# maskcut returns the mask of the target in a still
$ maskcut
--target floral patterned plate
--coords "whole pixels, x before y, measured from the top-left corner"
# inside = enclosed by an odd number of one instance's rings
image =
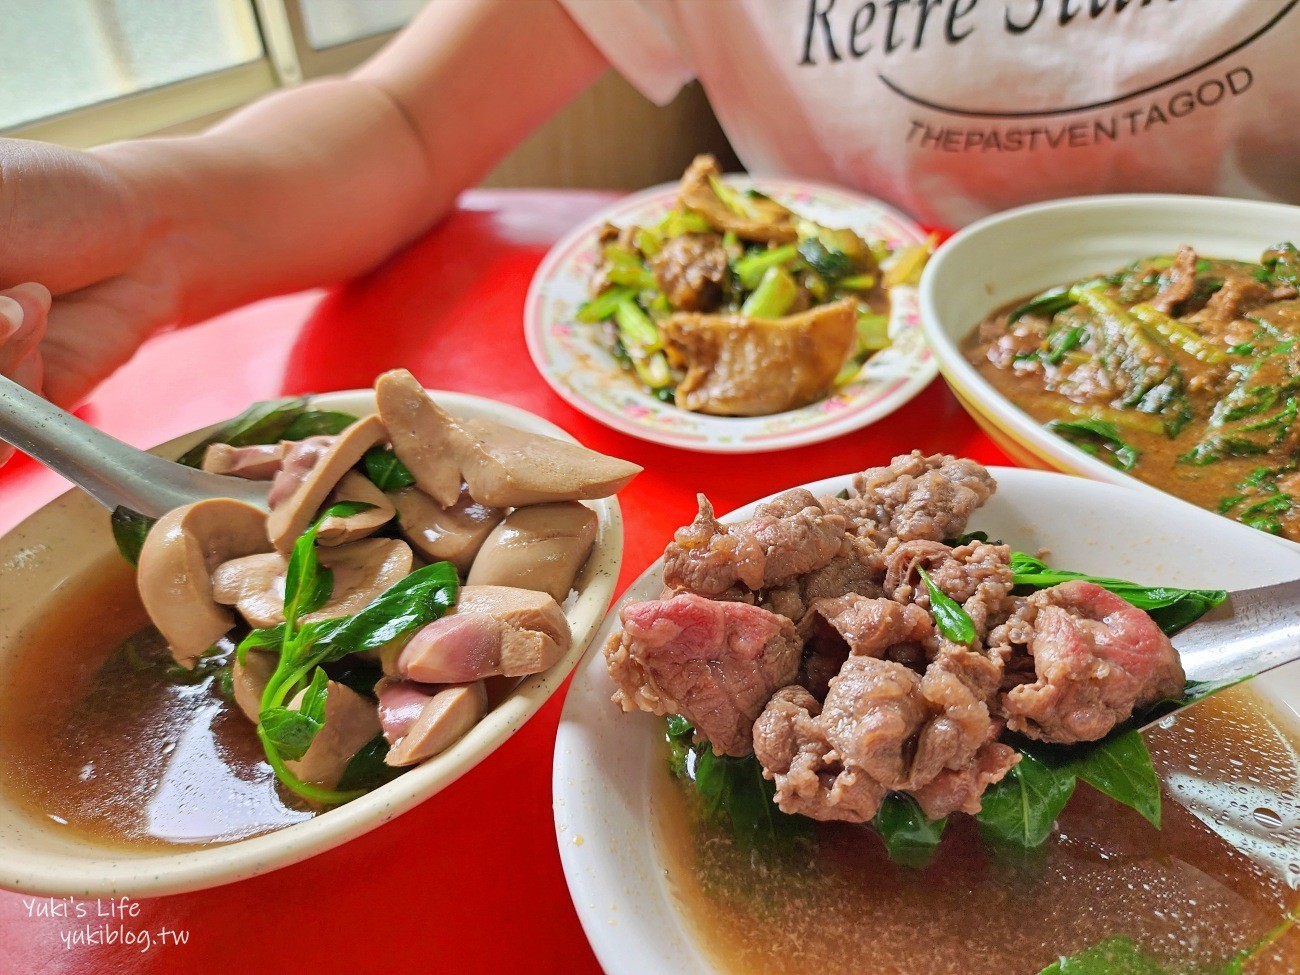
[[[938,367],[921,333],[914,288],[892,288],[890,332],[892,344],[868,360],[857,377],[822,400],[801,409],[762,417],[718,417],[683,410],[655,399],[617,364],[601,339],[600,326],[578,323],[574,314],[589,296],[588,283],[598,259],[597,235],[604,223],[645,225],[658,221],[676,203],[677,183],[656,186],[626,198],[580,225],[550,250],[531,282],[525,309],[524,325],[529,352],[544,379],[572,406],[612,428],[655,443],[709,453],[749,453],[778,450],[823,441],[873,423],[905,404],[935,377]],[[725,181],[741,189],[758,188],[799,214],[830,227],[849,227],[868,240],[884,239],[892,247],[925,242],[925,235],[915,223],[883,204],[842,189],[803,182],[729,175]]]

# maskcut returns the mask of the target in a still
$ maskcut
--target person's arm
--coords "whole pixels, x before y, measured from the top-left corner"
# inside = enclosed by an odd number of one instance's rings
[[[599,75],[607,63],[555,0],[432,0],[411,25],[367,65],[346,78],[324,80],[275,94],[237,113],[201,136],[131,141],[82,153],[34,143],[0,139],[0,288],[38,280],[55,294],[42,344],[46,391],[56,402],[74,402],[129,356],[143,339],[163,325],[191,323],[252,299],[351,277],[372,267],[444,215],[460,191],[478,180],[500,156]],[[6,293],[25,308],[27,337],[45,325],[39,288]],[[31,384],[36,368],[0,339],[0,369]]]

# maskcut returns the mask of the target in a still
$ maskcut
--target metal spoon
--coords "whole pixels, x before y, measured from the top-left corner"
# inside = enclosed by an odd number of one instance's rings
[[[1189,680],[1211,683],[1231,682],[1262,673],[1300,659],[1300,580],[1232,592],[1223,603],[1172,638]]]
[[[269,484],[195,470],[129,446],[87,424],[7,378],[0,375],[0,438],[73,482],[110,510],[121,506],[155,519],[175,508],[211,497],[235,498],[266,510]]]

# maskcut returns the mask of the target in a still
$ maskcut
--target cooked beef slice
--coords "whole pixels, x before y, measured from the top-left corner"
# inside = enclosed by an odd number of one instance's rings
[[[793,685],[779,690],[772,698],[754,726],[754,750],[768,777],[776,782],[775,802],[784,812],[802,814],[818,820],[840,820],[850,822],[869,822],[876,814],[888,790],[862,770],[846,767],[836,759],[820,718],[823,706],[803,687]]]
[[[798,669],[801,644],[789,619],[745,603],[713,601],[691,594],[678,594],[674,598],[627,604],[621,612],[622,630],[612,635],[604,650],[610,674],[618,688],[613,698],[625,711],[642,710],[658,714],[681,714],[694,724],[700,737],[710,742],[717,754],[744,756],[752,751],[752,726],[775,690],[792,682]]]
[[[797,628],[805,643],[805,653],[801,666],[800,683],[821,699],[825,696],[830,682],[850,653],[879,658],[897,659],[891,651],[901,644],[916,644],[934,637],[934,628],[929,614],[918,606],[901,604],[892,600],[851,593],[831,599],[818,599],[813,602]],[[924,652],[917,655],[924,660]]]
[[[992,641],[994,652],[1011,658],[1011,668],[1023,645],[1032,657],[1035,680],[1018,684],[1002,694],[1001,709],[1011,729],[1040,740],[1066,744],[1100,739],[1142,706],[1183,692],[1186,680],[1179,658],[1168,638],[1148,615],[1095,583],[1072,581],[1039,591],[1025,599],[1013,617],[995,631]]]
[[[874,816],[887,790],[905,791],[917,796],[930,816],[938,818],[958,809],[977,813],[983,788],[1002,777],[1018,758],[1012,749],[994,745],[1000,727],[991,719],[983,696],[996,690],[1001,671],[997,661],[948,644],[922,676],[902,663],[851,654],[833,680],[823,705],[806,688],[785,688],[775,696],[754,725],[754,752],[776,786],[776,802],[781,809],[815,818],[865,822]]]
[[[1251,277],[1240,275],[1230,275],[1225,279],[1222,287],[1212,295],[1200,315],[1201,320],[1218,324],[1228,323],[1240,318],[1252,309],[1271,302],[1273,298],[1273,289]]]
[[[1168,315],[1176,315],[1179,307],[1190,298],[1195,290],[1197,273],[1196,267],[1198,260],[1196,253],[1190,246],[1182,245],[1177,251],[1172,265],[1159,291],[1150,303],[1156,309]]]
[[[827,564],[763,592],[760,605],[786,616],[797,624],[802,620],[810,605],[817,600],[834,598],[853,593],[873,597],[883,595],[881,586],[885,575],[885,566],[881,550],[869,539],[846,535],[842,537],[840,550]]]
[[[738,583],[753,591],[780,584],[828,564],[840,550],[845,524],[841,515],[827,514],[812,493],[799,488],[758,507],[752,520],[727,527],[716,521],[711,504],[703,495],[698,496],[699,512],[693,523],[678,530],[664,554],[664,583],[672,589],[707,596],[722,595]]]
[[[663,292],[675,311],[711,311],[720,304],[723,294],[723,287],[729,272],[729,260],[720,235],[713,233],[690,233],[670,238],[650,261],[650,265]]]
[[[854,477],[848,500],[828,499],[827,510],[841,514],[847,519],[849,532],[873,538],[881,546],[891,536],[903,541],[918,539],[938,541],[960,535],[964,531],[971,514],[995,492],[996,484],[985,468],[974,461],[941,454],[927,456],[916,450],[912,454],[896,456],[889,466],[868,469]]]
[[[884,550],[886,573],[883,587],[885,595],[895,600],[930,608],[929,594],[919,575],[918,568],[924,568],[939,589],[962,606],[973,622],[977,636],[982,639],[987,635],[993,622],[1003,617],[1007,600],[1013,586],[1013,575],[1010,565],[1010,547],[977,541],[953,548],[936,541],[918,540],[901,542],[890,540]]]

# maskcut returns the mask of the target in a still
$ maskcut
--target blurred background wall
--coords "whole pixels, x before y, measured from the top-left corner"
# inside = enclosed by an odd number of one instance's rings
[[[0,134],[85,147],[129,137],[196,132],[240,106],[280,87],[351,69],[380,49],[423,5],[424,0],[0,0],[0,34],[5,44],[0,60]],[[676,178],[696,152],[716,153],[728,169],[739,166],[698,85],[689,85],[668,107],[656,107],[611,71],[504,159],[484,182],[492,186],[539,186],[632,189]]]

